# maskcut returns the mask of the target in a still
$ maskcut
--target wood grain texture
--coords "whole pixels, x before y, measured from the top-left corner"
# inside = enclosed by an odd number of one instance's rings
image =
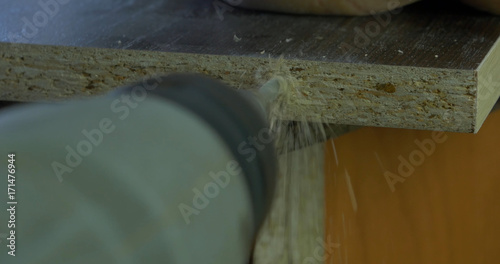
[[[378,128],[364,128],[341,137],[333,141],[336,152],[331,144],[327,144],[325,166],[327,173],[325,177],[325,217],[326,227],[325,236],[340,244],[339,248],[334,250],[325,263],[331,264],[344,263],[357,264],[384,263],[388,264],[405,263],[411,264],[430,263],[497,263],[500,258],[499,244],[500,230],[497,226],[500,221],[500,154],[499,147],[500,112],[494,112],[486,121],[481,131],[476,135],[445,133],[438,137],[442,143],[435,142],[434,151],[428,141],[433,139],[433,132]],[[389,172],[401,176],[401,181],[394,182],[394,192],[386,178]],[[402,175],[398,168],[402,163],[402,159],[407,160],[414,169],[403,168]],[[426,154],[415,141],[426,142]],[[354,196],[350,195],[346,174],[349,176]],[[424,153],[424,159],[420,162],[418,152]],[[353,206],[353,196],[357,204],[356,211]],[[396,179],[396,175],[389,178]]]
[[[256,88],[277,73],[286,73],[298,81],[303,95],[295,99],[297,107],[284,114],[283,119],[294,119],[305,110],[311,122],[319,119],[338,124],[393,127],[468,132],[476,132],[500,95],[500,86],[497,79],[500,63],[497,59],[500,47],[496,42],[500,35],[500,18],[456,4],[453,9],[442,3],[423,2],[391,13],[364,17],[299,16],[231,9],[217,10],[213,4],[219,1],[191,0],[100,1],[90,0],[60,4],[56,12],[48,13],[34,0],[0,2],[0,41],[0,86],[0,98],[6,100],[51,100],[99,94],[124,84],[147,76],[172,72],[199,72],[221,80],[237,88],[248,89]],[[478,98],[487,91],[491,91],[485,100]],[[489,76],[494,79],[485,86],[481,80],[488,80]],[[44,11],[47,19],[40,17]]]

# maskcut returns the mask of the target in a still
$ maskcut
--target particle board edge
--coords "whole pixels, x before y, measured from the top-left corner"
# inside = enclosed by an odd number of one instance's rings
[[[0,43],[1,57],[0,70],[4,75],[0,82],[2,89],[0,93],[1,100],[28,101],[52,101],[70,98],[81,98],[105,93],[114,88],[154,75],[176,72],[193,72],[205,74],[228,84],[238,89],[255,89],[277,74],[286,74],[298,80],[299,87],[295,102],[284,115],[284,119],[294,120],[305,115],[308,120],[360,126],[381,126],[414,129],[437,130],[470,133],[474,131],[476,103],[475,98],[476,83],[473,71],[465,70],[441,69],[342,63],[276,58],[262,58],[238,56],[194,54],[150,51],[124,50]]]
[[[481,64],[476,72],[478,80],[477,103],[477,117],[475,127],[475,132],[477,133],[496,103],[500,96],[500,38],[499,38]]]

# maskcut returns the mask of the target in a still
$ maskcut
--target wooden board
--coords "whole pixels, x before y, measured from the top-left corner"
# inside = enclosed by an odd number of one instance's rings
[[[498,263],[500,258],[499,243],[500,229],[496,227],[500,221],[500,152],[499,147],[500,112],[494,112],[477,135],[450,133],[434,136],[434,132],[383,128],[364,128],[341,137],[326,144],[325,171],[325,209],[325,236],[330,238],[340,246],[331,251],[325,263],[332,264],[342,263],[359,264],[384,263],[388,264],[455,263]],[[425,152],[416,144],[416,140],[425,143]],[[401,174],[399,167],[404,164],[401,160],[407,160],[409,165],[403,165]],[[394,181],[395,177],[388,173],[401,177],[401,181]]]
[[[59,4],[44,8],[35,0],[21,0],[0,2],[0,42],[0,98],[4,100],[41,101],[101,94],[113,88],[147,76],[172,72],[197,72],[207,74],[237,88],[250,89],[258,87],[275,74],[288,74],[299,81],[301,91],[294,103],[298,106],[283,114],[285,119],[295,119],[305,113],[310,120],[352,125],[393,127],[468,132],[476,132],[500,95],[500,18],[453,3],[457,8],[449,8],[442,3],[424,2],[379,16],[355,17],[303,16],[266,13],[224,8],[220,1],[190,0],[101,1],[95,0],[77,1],[58,0]]]

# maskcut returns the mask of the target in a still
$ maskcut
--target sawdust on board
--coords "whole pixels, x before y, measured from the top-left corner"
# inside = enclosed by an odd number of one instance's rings
[[[280,173],[273,207],[260,233],[254,255],[254,263],[259,264],[322,263],[321,259],[315,259],[312,253],[316,250],[324,250],[318,246],[319,241],[324,241],[324,177],[324,153],[323,144],[317,143],[327,141],[328,129],[320,119],[317,123],[308,122],[306,116],[300,116],[293,121],[283,120],[283,113],[289,112],[289,108],[299,109],[298,113],[306,113],[306,111],[300,111],[300,103],[307,95],[301,89],[306,83],[297,80],[293,75],[293,71],[288,67],[282,58],[271,62],[271,71],[256,76],[262,84],[275,77],[280,83],[280,92],[276,100],[272,102],[268,112],[271,129],[275,137],[276,146],[280,154],[279,163]],[[356,206],[354,201],[352,206]]]

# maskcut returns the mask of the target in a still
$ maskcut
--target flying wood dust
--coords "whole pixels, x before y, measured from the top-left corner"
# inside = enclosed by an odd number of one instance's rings
[[[277,60],[273,68],[274,70],[261,78],[273,79],[279,83],[280,90],[276,99],[272,101],[268,110],[270,126],[275,137],[276,147],[280,154],[279,161],[279,177],[272,209],[259,235],[254,254],[254,263],[258,264],[323,263],[323,259],[313,256],[312,252],[319,251],[319,256],[324,256],[324,250],[321,246],[324,239],[324,180],[324,152],[322,143],[334,134],[330,127],[321,122],[314,123],[307,120],[305,115],[296,117],[291,121],[286,120],[284,113],[290,112],[291,108],[298,113],[306,113],[305,109],[302,111],[300,102],[308,95],[301,90],[307,83],[302,82],[293,77],[293,68],[287,67],[282,60]]]

